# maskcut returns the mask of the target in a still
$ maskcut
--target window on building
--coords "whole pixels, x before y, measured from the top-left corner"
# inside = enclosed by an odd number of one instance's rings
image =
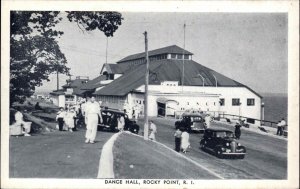
[[[222,98],[219,100],[220,106],[225,106],[225,100],[226,99]]]
[[[171,54],[171,58],[174,59],[176,59],[176,54]]]
[[[189,59],[189,55],[184,55],[184,59]]]
[[[240,104],[240,99],[238,98],[233,98],[232,101],[232,106],[239,106]]]
[[[247,106],[254,106],[255,104],[255,99],[251,98],[248,98],[247,101]]]
[[[177,59],[182,59],[183,55],[182,54],[178,54],[177,57]]]

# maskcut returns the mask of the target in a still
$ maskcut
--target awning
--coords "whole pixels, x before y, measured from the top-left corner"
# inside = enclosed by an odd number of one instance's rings
[[[159,97],[156,101],[160,103],[163,103],[164,104],[168,102],[169,101],[177,102],[178,103],[176,100],[170,99],[163,97]]]
[[[61,95],[65,95],[65,92],[63,91],[54,91],[49,93],[51,94],[49,95],[57,96]]]

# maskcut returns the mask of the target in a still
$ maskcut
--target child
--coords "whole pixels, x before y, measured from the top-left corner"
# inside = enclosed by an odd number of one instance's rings
[[[68,131],[73,132],[73,130],[75,126],[74,121],[75,116],[76,118],[76,113],[74,107],[70,107],[69,109],[70,110],[66,112],[66,115],[65,122],[67,126],[67,130],[70,130]]]
[[[63,106],[62,108],[61,106],[59,112],[57,112],[56,120],[58,121],[59,129],[59,131],[63,131],[64,121],[66,115],[66,111],[65,113]]]

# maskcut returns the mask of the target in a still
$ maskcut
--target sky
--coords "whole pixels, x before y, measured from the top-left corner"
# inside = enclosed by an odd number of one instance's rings
[[[122,24],[112,37],[108,38],[107,63],[115,63],[119,60],[129,55],[145,51],[144,37],[143,32],[148,31],[148,48],[151,50],[171,45],[184,46],[184,37],[183,24],[186,23],[185,40],[185,49],[193,53],[193,60],[224,75],[248,86],[257,92],[262,93],[287,93],[288,71],[287,31],[288,25],[287,14],[283,13],[172,13],[147,13],[143,12],[137,13],[121,12],[124,18]],[[84,32],[75,24],[65,19],[57,25],[57,29],[64,31],[64,34],[58,41],[62,51],[66,57],[73,76],[88,76],[91,80],[99,75],[102,67],[106,60],[106,36],[100,31]],[[44,82],[43,86],[38,88],[37,92],[56,89],[56,75],[50,75],[50,82]],[[67,76],[60,75],[60,86],[66,83]]]

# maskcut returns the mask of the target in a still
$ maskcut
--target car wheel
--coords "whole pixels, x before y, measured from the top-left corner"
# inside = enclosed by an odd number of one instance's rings
[[[216,156],[219,158],[223,158],[222,152],[221,149],[217,149],[216,152]]]
[[[241,155],[240,154],[239,159],[244,159],[245,157],[245,155]]]
[[[201,140],[200,145],[200,149],[204,150],[205,148],[205,146]]]

